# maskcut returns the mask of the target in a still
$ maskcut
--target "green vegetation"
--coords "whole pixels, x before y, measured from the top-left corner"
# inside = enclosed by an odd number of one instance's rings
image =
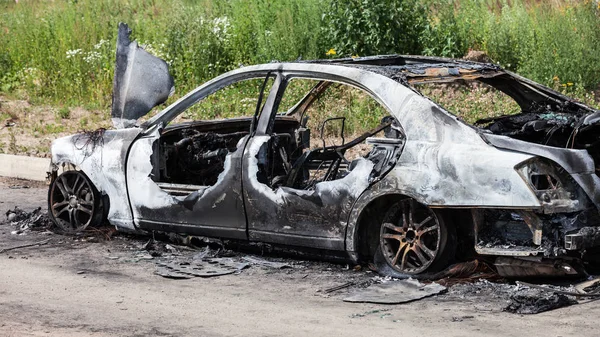
[[[448,84],[430,83],[432,84],[421,85],[417,88],[426,96],[441,104],[447,110],[462,118],[466,123],[473,124],[478,120],[483,118],[514,114],[520,112],[521,110],[517,103],[509,96],[483,83],[476,83],[458,84],[456,83]]]
[[[0,0],[0,94],[61,107],[56,116],[59,120],[73,117],[69,107],[82,106],[106,111],[111,101],[114,54],[118,21],[128,22],[133,31],[133,35],[146,49],[167,61],[175,78],[177,94],[170,102],[210,78],[239,66],[273,61],[358,56],[374,54],[403,53],[463,57],[470,49],[483,51],[502,66],[590,103],[595,101],[591,92],[600,84],[600,2],[596,0],[559,0],[547,1],[525,0],[267,0],[95,0],[15,1]],[[449,100],[447,106],[460,114],[468,108],[477,108],[477,96],[484,102],[490,98],[475,93],[473,100],[457,99],[459,106]],[[95,128],[98,121],[109,120],[105,113],[78,122],[81,128]],[[188,115],[194,118],[208,118],[228,114],[204,108]],[[371,105],[366,101],[357,105],[364,109],[352,115],[358,119],[370,117]],[[472,116],[482,116],[497,112],[476,110]],[[60,126],[39,131],[46,133],[60,132]],[[505,103],[496,100],[493,109],[504,109]],[[214,99],[237,99],[215,95]],[[448,95],[438,95],[442,102]],[[460,97],[470,94],[458,91]]]
[[[600,2],[589,0],[578,1],[570,0],[543,1],[523,0],[485,1],[477,0],[460,0],[451,5],[449,1],[439,1],[433,8],[429,29],[432,33],[427,53],[454,56],[464,55],[468,49],[483,50],[495,61],[507,68],[551,87],[557,79],[565,86],[569,83],[577,83],[589,89],[595,89],[600,82]],[[445,44],[443,36],[447,37]]]
[[[114,54],[118,21],[128,22],[133,31],[133,35],[146,49],[167,61],[175,78],[178,95],[183,94],[210,78],[241,65],[281,60],[294,60],[301,56],[305,58],[323,57],[316,35],[321,23],[320,0],[305,0],[296,2],[280,1],[259,1],[253,2],[240,0],[216,1],[151,0],[45,1],[22,1],[17,4],[12,1],[0,0],[0,92],[16,94],[21,97],[50,100],[55,103],[71,106],[85,104],[92,108],[107,108],[111,101]]]

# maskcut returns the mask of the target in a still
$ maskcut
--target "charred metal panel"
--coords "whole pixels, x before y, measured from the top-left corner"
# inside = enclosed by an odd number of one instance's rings
[[[565,235],[565,249],[570,250],[581,250],[595,247],[600,246],[600,227],[583,227],[578,232],[571,234]]]
[[[174,92],[174,81],[169,72],[167,63],[163,60],[148,53],[135,42],[131,42],[129,38],[131,31],[125,23],[120,23],[117,41],[116,62],[114,76],[112,110],[111,114],[113,122],[116,128],[125,128],[133,126],[138,118],[143,116],[156,106],[166,101],[169,96]]]
[[[246,226],[242,196],[241,179],[241,159],[244,147],[248,137],[244,137],[238,142],[236,151],[227,154],[223,170],[219,175],[216,183],[211,186],[196,186],[197,190],[184,196],[179,196],[169,193],[169,189],[163,189],[151,177],[154,165],[151,161],[153,150],[153,143],[159,140],[159,132],[157,128],[155,131],[137,140],[132,146],[127,166],[127,181],[132,209],[136,224],[141,228],[149,229],[177,231],[202,235],[222,236],[242,239],[246,239]]]
[[[503,149],[509,149],[546,158],[556,163],[570,174],[571,178],[576,181],[593,203],[600,208],[600,179],[595,172],[595,164],[593,159],[586,150],[570,149],[564,149],[536,144],[493,134],[483,134],[482,136],[494,146]]]
[[[581,173],[594,173],[595,169],[593,160],[586,150],[571,149],[559,148],[532,143],[499,135],[489,134],[482,134],[482,137],[495,147],[540,156],[551,160],[557,163],[568,172],[572,174]]]
[[[131,144],[141,131],[137,128],[121,130],[108,130],[104,132],[101,138],[91,141],[89,134],[84,133],[57,139],[52,144],[52,163],[57,166],[66,163],[72,164],[78,167],[87,175],[98,190],[110,198],[110,206],[107,220],[118,228],[125,230],[135,230],[127,196],[127,187],[125,177],[125,168],[126,156]]]
[[[510,257],[500,257],[495,260],[494,266],[497,268],[498,275],[509,278],[513,277],[517,277],[521,278],[526,277],[536,278],[545,277],[555,277],[576,276],[580,276],[579,270],[573,266],[573,264],[566,261],[562,261],[558,262],[554,260],[544,259],[537,257],[522,257],[518,258]]]
[[[361,159],[353,170],[343,178],[336,180],[317,183],[313,190],[303,190],[281,187],[274,190],[258,180],[258,155],[261,147],[269,142],[270,136],[257,136],[250,141],[244,159],[244,171],[243,178],[247,209],[249,238],[253,240],[288,244],[335,250],[343,250],[346,220],[354,202],[358,197],[369,185],[369,176],[373,167],[373,163],[365,159]]]

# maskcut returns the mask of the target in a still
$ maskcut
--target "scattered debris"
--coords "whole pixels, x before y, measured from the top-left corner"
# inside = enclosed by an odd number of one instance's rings
[[[502,278],[485,262],[478,260],[469,261],[453,264],[444,270],[434,275],[429,279],[436,280],[436,282],[444,286],[449,286],[461,283],[472,283],[480,279],[493,280],[498,280]]]
[[[584,281],[574,286],[577,292],[582,293],[596,294],[600,294],[600,278],[592,278],[592,279]]]
[[[242,259],[254,265],[258,265],[267,267],[272,268],[279,269],[288,268],[292,268],[292,266],[286,263],[285,263],[270,261],[260,258],[253,256],[243,256]]]
[[[13,250],[30,247],[44,245],[50,242],[50,239],[46,239],[46,240],[34,243],[29,244],[25,244],[7,248],[1,249],[0,248],[0,253],[2,253]]]
[[[452,317],[452,322],[461,322],[466,319],[472,319],[475,317],[473,316],[467,315],[465,316],[456,316]]]
[[[390,309],[374,309],[376,310],[371,310],[363,313],[355,314],[348,316],[351,318],[355,318],[364,317],[368,315],[385,312],[392,310]]]
[[[211,246],[209,245],[204,247],[198,253],[193,256],[193,259],[197,260],[201,260],[205,258],[231,257],[237,256],[235,255],[237,254],[228,249],[226,249],[222,247],[215,249],[211,248]]]
[[[420,283],[417,279],[408,279],[372,285],[364,289],[358,291],[343,299],[346,302],[390,304],[398,304],[410,302],[445,292],[448,288],[434,282],[429,284]]]
[[[341,285],[330,288],[323,290],[324,293],[329,293],[343,289],[347,288],[355,284],[354,282],[348,282]]]
[[[31,187],[27,185],[11,185],[10,184],[9,189],[28,189]]]
[[[561,288],[557,289],[549,286],[543,285],[538,285],[522,282],[517,281],[517,284],[532,288],[534,288],[549,292],[551,292],[562,295],[577,297],[599,297],[600,293],[593,293],[577,292],[577,288],[573,291],[564,290]]]
[[[157,261],[157,269],[155,273],[166,278],[181,279],[186,279],[196,277],[210,277],[231,274],[239,272],[250,265],[247,263],[237,262],[230,258],[209,258],[199,261]]]
[[[47,212],[41,210],[41,206],[30,212],[25,211],[16,206],[13,210],[9,210],[5,213],[7,218],[5,223],[8,223],[16,229],[10,233],[13,234],[21,234],[29,230],[45,230],[50,228],[54,225],[49,218]]]
[[[520,314],[535,314],[579,303],[576,300],[565,295],[554,292],[550,292],[537,288],[525,288],[523,289],[519,289],[510,299],[510,303],[504,310],[508,312]]]
[[[587,292],[579,291],[577,287],[569,287],[554,285],[539,285],[517,281],[515,284],[501,283],[495,283],[485,280],[481,280],[471,284],[458,284],[450,288],[449,295],[461,299],[468,299],[478,303],[482,308],[476,307],[477,310],[493,311],[500,310],[513,313],[522,314],[533,314],[555,309],[579,303],[575,299],[578,297],[598,297],[600,295],[592,292]]]

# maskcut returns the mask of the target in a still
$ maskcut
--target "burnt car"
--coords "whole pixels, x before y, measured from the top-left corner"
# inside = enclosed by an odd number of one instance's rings
[[[373,261],[381,271],[399,275],[430,275],[467,256],[489,257],[502,275],[569,275],[579,273],[582,258],[600,244],[598,214],[600,182],[595,165],[600,158],[599,112],[546,87],[490,64],[443,58],[398,55],[255,65],[233,70],[203,84],[142,123],[137,121],[171,95],[174,83],[166,63],[129,40],[128,26],[121,24],[118,37],[112,112],[115,129],[78,134],[53,141],[48,205],[52,219],[66,231],[78,231],[106,220],[120,231],[143,233],[155,231],[173,232],[307,249],[357,262]],[[487,84],[512,98],[520,110],[517,114],[488,118],[470,126],[420,92],[419,85],[431,83],[468,83]],[[321,97],[341,87],[373,101],[364,123],[355,124],[352,139],[344,132],[346,117],[324,115],[322,110],[353,112],[338,108],[354,101],[342,93],[326,105]],[[203,114],[216,119],[196,120],[190,110],[214,96],[225,108],[204,107]],[[218,92],[253,80],[257,85],[243,87],[248,98],[237,100]],[[337,129],[334,141],[327,141],[322,133]],[[315,116],[328,117],[316,124],[309,121]],[[177,122],[186,115],[190,121]]]

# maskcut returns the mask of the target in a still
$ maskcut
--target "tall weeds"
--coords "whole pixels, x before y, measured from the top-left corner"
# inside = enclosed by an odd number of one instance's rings
[[[215,75],[240,66],[278,60],[282,61],[383,53],[409,53],[461,57],[470,49],[485,50],[495,62],[534,80],[575,93],[596,88],[600,80],[600,5],[598,0],[453,0],[387,0],[383,1],[333,0],[92,0],[14,1],[0,0],[0,92],[63,105],[85,105],[96,108],[106,108],[110,103],[117,24],[120,20],[129,23],[135,38],[149,50],[167,60],[175,77],[178,95],[182,94]]]

